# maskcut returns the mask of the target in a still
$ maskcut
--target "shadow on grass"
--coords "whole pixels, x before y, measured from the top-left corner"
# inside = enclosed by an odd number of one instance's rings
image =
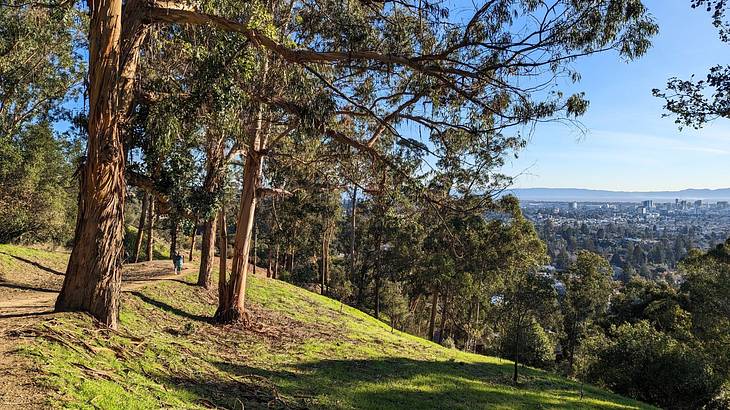
[[[531,409],[536,408],[561,408],[574,409],[583,408],[606,409],[631,408],[602,401],[609,398],[587,397],[581,401],[578,387],[551,380],[547,375],[530,370],[525,371],[524,383],[518,389],[510,385],[511,364],[469,363],[413,360],[405,358],[389,358],[365,360],[323,360],[295,365],[286,370],[274,371],[238,364],[222,362],[214,363],[219,369],[238,378],[257,377],[279,386],[282,394],[292,400],[303,397],[317,398],[325,403],[317,403],[315,407],[348,407],[374,409],[437,409],[450,408],[465,409],[502,407]]]
[[[55,275],[63,276],[66,274],[46,266],[34,261],[18,256],[5,252],[0,252],[0,253],[11,257],[20,261],[31,265],[37,268]]]
[[[178,283],[192,287],[198,287],[198,285],[194,283],[188,282],[182,279],[173,279],[162,277],[142,277],[138,278],[130,277],[124,277],[123,275],[122,282],[126,283],[129,282],[135,283],[152,282],[174,282]]]
[[[0,319],[23,318],[31,317],[44,316],[51,315],[57,313],[53,310],[48,310],[46,311],[37,312],[19,313],[14,313],[6,314],[0,313]]]
[[[57,293],[60,291],[48,288],[37,287],[16,283],[8,282],[4,282],[0,280],[0,288],[4,288],[33,291],[47,293]]]
[[[135,291],[130,293],[139,298],[144,302],[161,309],[169,313],[185,318],[192,320],[201,322],[210,323],[212,319],[206,316],[197,315],[172,306],[160,301],[153,299],[146,295],[137,291]]]
[[[155,376],[155,381],[172,389],[183,389],[199,397],[196,403],[207,408],[242,409],[305,409],[309,408],[300,401],[281,397],[276,387],[264,380],[245,377],[222,379],[202,376],[194,378],[184,377]]]

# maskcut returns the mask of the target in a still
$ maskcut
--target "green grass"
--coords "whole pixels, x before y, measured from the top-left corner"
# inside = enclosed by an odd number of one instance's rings
[[[417,337],[399,332],[363,313],[333,300],[281,282],[252,277],[247,295],[253,325],[245,329],[237,326],[214,326],[207,321],[215,309],[215,294],[182,282],[158,282],[139,291],[124,294],[118,332],[99,329],[87,316],[75,314],[57,314],[37,325],[40,336],[22,350],[41,367],[41,382],[59,395],[50,399],[57,407],[90,409],[205,408],[273,408],[464,409],[486,408],[495,409],[575,408],[615,409],[651,407],[589,386],[580,400],[578,384],[539,370],[524,368],[521,386],[515,388],[511,383],[512,362],[447,349]]]
[[[60,252],[55,252],[38,248],[33,248],[16,245],[6,244],[0,244],[0,272],[4,270],[9,271],[12,269],[29,269],[28,264],[36,263],[61,272],[65,271],[65,268],[68,261],[68,253]]]

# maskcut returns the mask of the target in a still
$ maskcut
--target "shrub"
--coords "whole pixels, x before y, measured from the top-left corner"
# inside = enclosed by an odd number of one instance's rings
[[[647,320],[632,324],[624,324],[610,329],[608,338],[601,336],[596,336],[586,340],[582,354],[587,356],[584,373],[586,381],[604,386],[616,392],[669,409],[683,409],[698,408],[708,403],[716,394],[720,385],[720,381],[699,349],[676,340],[670,336],[657,330]]]

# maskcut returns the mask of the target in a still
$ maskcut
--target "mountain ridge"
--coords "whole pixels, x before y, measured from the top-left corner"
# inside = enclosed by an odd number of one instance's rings
[[[676,199],[687,200],[730,201],[730,188],[690,188],[681,190],[647,191],[619,191],[578,188],[549,188],[535,187],[533,188],[517,188],[505,190],[505,194],[512,194],[524,201],[567,201],[590,202],[640,202],[646,200],[672,202]]]

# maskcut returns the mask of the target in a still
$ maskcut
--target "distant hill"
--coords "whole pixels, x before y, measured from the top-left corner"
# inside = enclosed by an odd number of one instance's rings
[[[685,200],[702,200],[711,202],[722,201],[730,201],[730,188],[720,189],[688,189],[677,191],[664,191],[642,192],[600,190],[569,188],[523,188],[506,190],[506,194],[513,194],[523,201],[557,201],[598,202],[640,202],[646,200],[652,200],[658,202],[672,202],[676,199]]]

